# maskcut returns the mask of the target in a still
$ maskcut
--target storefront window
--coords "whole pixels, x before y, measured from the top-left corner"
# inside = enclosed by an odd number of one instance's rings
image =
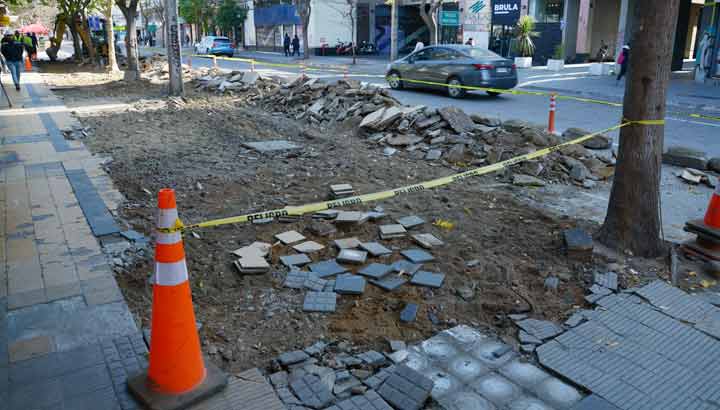
[[[564,10],[563,9],[564,0],[529,0],[529,13],[537,22],[544,23],[559,23],[563,17]]]

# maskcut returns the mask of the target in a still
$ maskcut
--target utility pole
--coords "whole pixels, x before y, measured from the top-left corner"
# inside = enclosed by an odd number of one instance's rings
[[[166,4],[165,10],[166,16],[166,33],[167,39],[166,44],[168,57],[169,79],[169,94],[172,96],[179,96],[183,95],[184,91],[182,75],[182,67],[180,38],[178,18],[178,7],[177,0],[165,0]]]
[[[635,256],[654,257],[662,255],[665,247],[661,237],[660,184],[661,161],[664,139],[664,125],[642,124],[632,124],[621,129],[617,163],[606,218],[597,238],[607,246],[622,251],[631,251]],[[661,2],[654,0],[636,0],[629,63],[629,72],[626,80],[623,115],[623,121],[664,120],[666,110],[666,91],[669,83],[675,30],[677,23],[680,0],[668,0]]]
[[[392,0],[391,9],[391,41],[390,60],[393,61],[397,59],[398,55],[398,6],[398,2],[401,0]]]

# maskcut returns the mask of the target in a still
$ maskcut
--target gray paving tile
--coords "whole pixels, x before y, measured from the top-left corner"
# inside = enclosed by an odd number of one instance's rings
[[[548,321],[543,321],[535,319],[526,319],[521,321],[515,322],[518,326],[530,334],[542,340],[548,339],[556,336],[562,333],[563,329],[555,323]]]
[[[9,310],[13,310],[35,305],[42,304],[47,302],[47,297],[44,288],[23,292],[11,294],[7,296],[7,306]]]
[[[386,402],[375,392],[371,390],[363,395],[359,395],[339,402],[333,406],[328,408],[327,410],[392,410],[392,407]]]
[[[366,284],[366,280],[362,277],[357,275],[346,274],[342,274],[337,277],[335,282],[334,289],[335,293],[344,294],[358,295],[363,293],[365,289]]]
[[[442,286],[445,276],[444,274],[440,273],[431,272],[423,271],[418,271],[411,277],[410,283],[414,285],[430,287],[435,288],[439,288]]]
[[[378,366],[383,365],[387,361],[384,355],[374,350],[370,350],[356,355],[356,357],[360,359],[364,363],[373,366]]]
[[[112,387],[107,387],[102,389],[68,398],[65,401],[65,409],[82,410],[95,410],[99,409],[116,410],[121,410],[120,404]]]
[[[307,255],[303,254],[295,254],[291,255],[281,256],[280,259],[283,264],[284,265],[292,269],[292,268],[305,265],[311,262],[311,259]]]
[[[382,369],[367,379],[363,380],[363,383],[372,389],[377,389],[394,371],[395,367],[394,365]]]
[[[401,225],[406,229],[410,229],[424,224],[425,220],[415,215],[413,215],[404,217],[398,219],[397,222]]]
[[[402,251],[400,253],[414,264],[429,262],[434,260],[434,257],[429,253],[421,249],[410,249]]]
[[[612,272],[606,273],[594,273],[594,283],[605,288],[609,289],[613,291],[618,291],[618,277],[616,273]]]
[[[379,279],[383,277],[392,271],[392,266],[384,264],[378,263],[371,263],[358,271],[358,274],[369,277],[375,279]]]
[[[347,272],[347,269],[342,266],[334,259],[330,259],[311,264],[308,266],[312,272],[316,273],[319,277],[324,278],[343,273]]]
[[[26,410],[35,408],[52,407],[57,407],[62,406],[63,398],[61,382],[56,378],[51,380],[44,380],[35,382],[31,381],[29,383],[10,389],[10,398],[8,410]]]
[[[317,292],[309,291],[306,295],[303,304],[303,310],[309,312],[334,312],[336,308],[337,293],[331,292]]]
[[[295,269],[291,269],[288,273],[285,279],[283,286],[286,287],[296,289],[304,289],[304,284],[310,273],[306,271],[303,271]]]
[[[366,262],[367,256],[367,252],[353,249],[342,249],[339,253],[337,257],[337,261],[343,263],[358,264],[362,264]]]
[[[393,372],[381,385],[378,390],[378,394],[389,403],[393,406],[401,410],[419,410],[428,398],[433,387],[433,382],[422,374],[404,365],[400,365],[395,367]]]
[[[400,318],[401,322],[409,323],[414,321],[417,315],[418,305],[414,303],[408,303],[403,309],[400,314]]]
[[[389,291],[393,291],[397,289],[406,283],[407,283],[407,280],[401,276],[392,274],[384,277],[380,279],[376,279],[370,280],[370,284],[371,283],[379,287],[384,290]]]
[[[63,397],[69,397],[85,394],[108,387],[112,387],[112,382],[107,368],[104,363],[96,366],[82,369],[62,376],[62,381]]]
[[[320,378],[314,375],[308,375],[290,381],[290,387],[295,394],[304,405],[317,409],[325,408],[334,398],[331,391],[328,388],[326,384],[322,382]]]
[[[327,282],[327,281],[316,276],[316,275],[312,273],[308,275],[308,276],[303,284],[304,288],[317,292],[321,292],[324,288]]]
[[[89,225],[94,235],[99,236],[107,235],[120,232],[120,230],[99,194],[84,170],[66,170],[66,175],[73,189]]]
[[[395,262],[391,265],[394,271],[400,273],[415,274],[422,266],[422,264],[415,264],[404,259]]]
[[[295,350],[297,351],[286,352],[278,356],[278,360],[282,365],[286,366],[302,362],[310,358],[310,356],[305,352],[301,350]]]
[[[360,247],[366,251],[372,256],[375,257],[392,254],[392,250],[389,249],[381,244],[377,242],[365,242],[360,244]]]

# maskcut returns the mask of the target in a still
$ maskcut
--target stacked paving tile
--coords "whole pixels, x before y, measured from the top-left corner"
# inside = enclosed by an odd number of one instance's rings
[[[436,258],[428,251],[445,243],[431,233],[414,233],[411,238],[422,247],[400,250],[397,254],[401,259],[386,263],[397,253],[389,248],[390,244],[384,244],[375,239],[365,242],[353,237],[336,239],[326,245],[308,239],[298,231],[288,231],[274,235],[281,247],[279,261],[288,269],[283,283],[284,287],[306,291],[303,306],[303,311],[327,313],[336,311],[338,297],[342,295],[363,295],[368,283],[388,292],[394,291],[406,284],[431,288],[441,288],[446,274],[422,269],[423,264],[433,262]],[[369,220],[378,220],[386,216],[380,207],[369,212],[345,211],[322,212],[314,215],[314,219],[325,219],[339,225],[364,223]],[[378,231],[381,240],[387,238],[388,232],[392,232],[390,239],[407,237],[408,230],[421,227],[426,223],[422,218],[412,215],[397,219],[397,224],[380,225]],[[337,248],[337,255],[334,259],[319,260],[313,254],[327,247]],[[332,235],[337,230],[324,228],[317,222],[310,231],[314,233],[325,232]],[[251,249],[252,245],[233,252],[238,255]],[[414,320],[414,315],[404,315],[405,322]]]
[[[390,340],[388,352],[360,351],[344,342],[331,344],[319,342],[305,349],[283,353],[275,361],[277,370],[268,377],[287,409],[368,410],[413,410],[442,408],[448,410],[557,410],[574,408],[584,397],[581,392],[533,364],[525,361],[509,345],[467,326],[456,326],[416,345],[408,346],[402,341]]]

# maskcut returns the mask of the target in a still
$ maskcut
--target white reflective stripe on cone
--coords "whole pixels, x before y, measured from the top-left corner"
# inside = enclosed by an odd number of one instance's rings
[[[174,286],[182,284],[188,280],[188,273],[185,260],[173,263],[164,263],[156,262],[156,268],[153,283],[157,285],[166,286]]]
[[[177,209],[159,209],[157,221],[157,228],[170,228],[174,227],[177,220],[178,220],[178,216]]]
[[[161,232],[157,232],[157,244],[164,244],[169,245],[177,243],[181,241],[182,237],[180,232],[165,233]]]

